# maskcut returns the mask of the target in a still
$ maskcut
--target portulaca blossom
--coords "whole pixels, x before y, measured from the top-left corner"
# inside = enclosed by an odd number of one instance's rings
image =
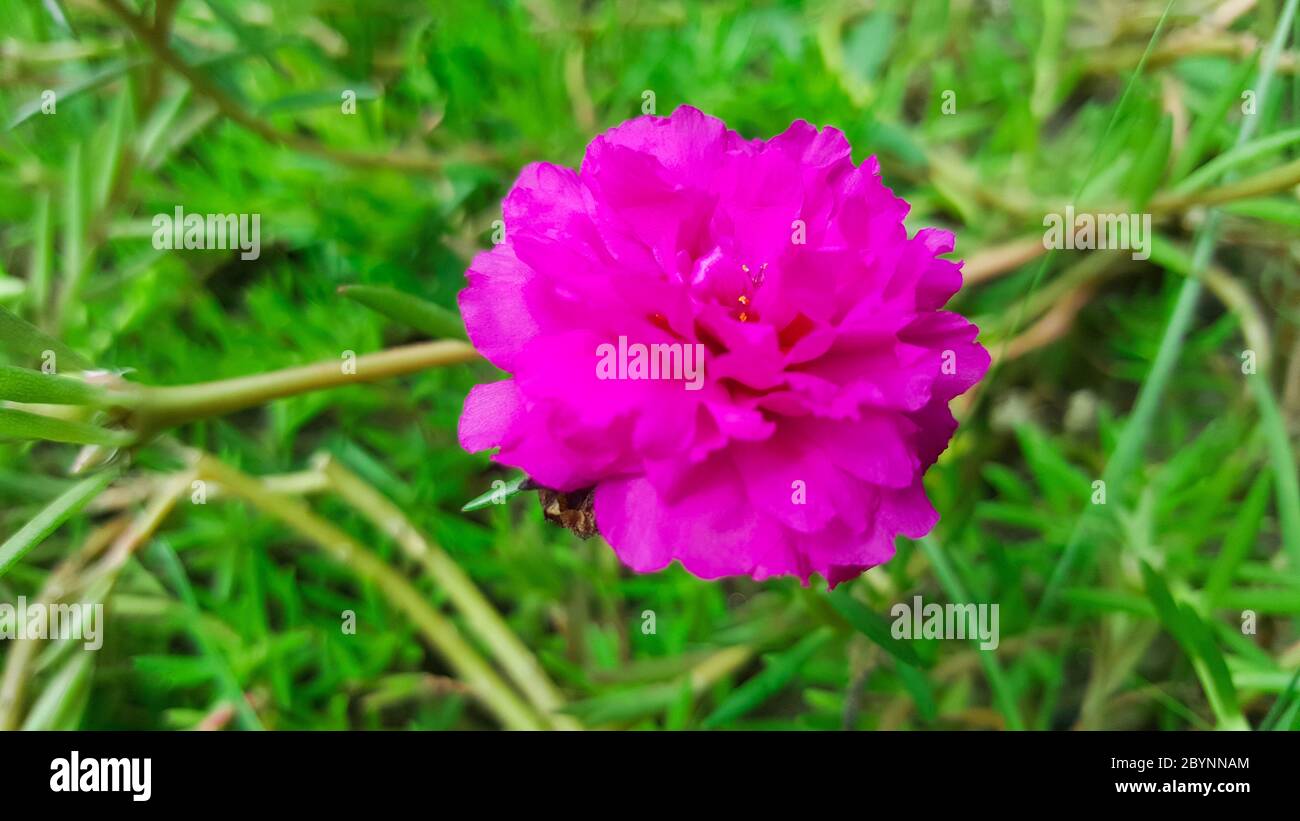
[[[903,222],[909,206],[882,184],[874,157],[855,167],[843,133],[797,121],[772,140],[745,140],[717,119],[685,106],[668,117],[636,117],[593,140],[578,171],[545,163],[526,166],[504,202],[505,240],[474,259],[459,302],[473,345],[511,378],[472,389],[460,422],[460,442],[472,452],[496,447],[495,461],[520,469],[538,485],[567,495],[592,489],[595,527],[634,571],[657,571],[675,560],[702,578],[822,575],[831,587],[893,557],[896,536],[925,536],[939,519],[922,488],[922,476],[946,447],[957,426],[948,402],[980,380],[990,363],[973,324],[941,308],[961,286],[960,264],[939,258],[955,247],[950,232],[926,228],[909,237]],[[693,390],[673,375],[673,356],[703,355],[703,379]],[[610,346],[640,345],[660,366],[652,379],[639,348],[611,375]]]

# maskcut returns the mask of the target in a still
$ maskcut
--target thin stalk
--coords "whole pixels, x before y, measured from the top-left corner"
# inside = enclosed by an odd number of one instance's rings
[[[1244,179],[1197,191],[1165,191],[1154,196],[1146,208],[1156,220],[1171,218],[1196,207],[1214,206],[1291,190],[1300,185],[1300,158]],[[965,285],[976,285],[999,277],[1045,255],[1049,251],[1042,243],[1041,235],[1015,239],[982,249],[967,258],[962,271]],[[1114,213],[1126,211],[1126,207],[1117,201],[1102,206],[1078,209],[1079,213]],[[1046,210],[1046,214],[1059,213],[1060,208]]]
[[[63,560],[47,577],[42,588],[34,601],[47,607],[62,602],[74,587],[80,570],[120,535],[128,525],[129,517],[123,514],[94,530],[76,553]],[[0,731],[17,729],[22,723],[22,704],[25,688],[39,645],[37,641],[17,635],[5,659],[3,675],[0,679]]]
[[[1149,204],[1149,210],[1154,214],[1186,210],[1191,207],[1216,205],[1236,200],[1257,197],[1288,190],[1300,185],[1300,158],[1242,180],[1227,183],[1211,189],[1183,193],[1169,192],[1154,197]],[[1246,119],[1247,124],[1255,122],[1255,117]],[[1237,145],[1243,144],[1239,139]]]
[[[1300,483],[1297,479],[1296,458],[1276,399],[1270,386],[1267,373],[1261,368],[1258,373],[1250,376],[1249,380],[1258,405],[1270,460],[1274,472],[1276,500],[1283,544],[1293,568],[1300,569]]]
[[[977,652],[979,660],[999,708],[1003,715],[1008,729],[1021,730],[1025,728],[1016,699],[993,651],[981,649]],[[968,594],[962,582],[935,541],[929,537],[924,537],[917,542],[934,569],[942,587],[953,602],[970,602]]]
[[[127,530],[117,538],[100,559],[84,576],[84,588],[95,593],[88,598],[105,600],[120,571],[135,552],[152,537],[183,495],[190,490],[197,473],[191,467],[169,477],[150,498],[148,505],[131,523]]]
[[[41,597],[57,603],[77,589],[84,602],[106,602],[121,569],[132,554],[152,536],[190,485],[194,475],[192,471],[185,471],[169,478],[151,498],[148,505],[127,524],[119,525],[116,521],[95,532],[80,552],[59,566],[48,579]],[[22,694],[35,653],[35,646],[30,642],[21,642],[16,646],[6,667],[3,681],[0,685],[0,730],[19,727]],[[92,566],[86,567],[89,560],[102,553],[100,559]],[[105,548],[104,541],[111,539]]]
[[[719,650],[709,656],[691,669],[687,675],[692,694],[697,698],[701,696],[719,681],[745,667],[756,655],[755,649],[748,645],[736,645]]]
[[[149,498],[169,477],[165,475],[154,475],[150,474],[119,482],[102,493],[86,506],[86,510],[91,513],[117,512]],[[317,471],[308,470],[290,473],[261,476],[262,483],[274,492],[285,495],[300,496],[323,493],[330,488],[325,476]],[[209,483],[206,489],[206,500],[211,501],[221,496],[221,486],[216,483]]]
[[[104,491],[117,476],[117,471],[109,470],[78,482],[46,506],[13,535],[0,544],[0,576],[4,575],[25,556],[39,545],[71,517],[81,511],[95,496]]]
[[[453,623],[430,605],[408,581],[349,535],[313,512],[299,500],[270,492],[262,483],[206,453],[198,458],[199,476],[219,482],[227,490],[269,516],[278,519],[363,579],[382,589],[388,601],[403,612],[432,646],[469,686],[491,713],[508,729],[544,729],[542,722],[465,639]]]
[[[564,698],[535,657],[510,628],[502,616],[451,556],[417,529],[397,506],[341,463],[324,454],[318,463],[334,490],[349,504],[364,515],[377,528],[396,540],[408,556],[419,562],[426,572],[446,593],[452,604],[464,617],[469,630],[482,641],[500,662],[505,671],[533,705],[539,709],[557,729],[582,729],[581,724],[571,717],[560,713],[565,704]]]
[[[143,437],[160,430],[200,419],[227,414],[278,399],[305,393],[413,373],[433,367],[475,361],[479,355],[468,343],[450,340],[442,340],[394,348],[358,357],[352,362],[330,361],[265,373],[199,384],[167,387],[142,387],[131,401],[134,408],[130,426]]]

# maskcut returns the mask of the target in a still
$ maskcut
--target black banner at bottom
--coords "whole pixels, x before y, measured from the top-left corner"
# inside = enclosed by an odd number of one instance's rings
[[[445,806],[446,799],[478,801],[497,810],[510,803],[550,809],[582,804],[594,795],[622,794],[641,810],[660,800],[679,809],[688,795],[693,805],[756,800],[840,799],[859,794],[972,809],[997,809],[1040,799],[1062,805],[1155,803],[1193,799],[1223,808],[1251,801],[1288,802],[1296,786],[1297,738],[1289,733],[679,733],[588,733],[584,734],[275,732],[261,733],[9,733],[0,754],[6,809],[18,802],[56,809],[104,807],[130,813],[154,809],[327,808],[390,806],[395,801]]]

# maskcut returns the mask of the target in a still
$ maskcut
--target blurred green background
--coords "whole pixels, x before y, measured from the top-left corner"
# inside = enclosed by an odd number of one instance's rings
[[[932,536],[830,595],[818,583],[695,580],[678,568],[643,577],[622,569],[608,547],[546,524],[532,493],[466,515],[460,506],[512,475],[459,450],[454,425],[470,386],[499,377],[487,364],[455,364],[383,381],[304,394],[176,428],[167,439],[114,458],[127,471],[0,577],[0,601],[51,596],[105,601],[105,647],[90,654],[74,643],[0,642],[0,726],[80,728],[482,728],[508,726],[679,728],[1293,728],[1300,725],[1300,516],[1293,442],[1300,428],[1299,31],[1284,2],[874,0],[810,2],[434,2],[415,0],[2,0],[0,33],[0,303],[100,367],[153,386],[198,383],[379,351],[426,337],[338,293],[345,284],[384,285],[452,310],[470,257],[488,246],[501,201],[522,164],[541,159],[576,167],[590,138],[653,104],[660,115],[690,103],[749,137],[774,136],[798,118],[844,130],[858,160],[878,154],[886,182],[913,204],[908,227],[951,227],[969,280],[953,306],[973,319],[998,363],[977,393],[954,404],[963,427],[926,484],[943,518]],[[12,439],[0,445],[0,537],[9,538],[76,483],[76,445]],[[1154,215],[1154,254],[1042,250],[1043,214],[1067,204]],[[990,653],[967,641],[889,641],[890,607],[917,594],[932,602],[998,602],[1002,642]],[[152,216],[180,205],[192,213],[261,213],[261,258],[243,262],[235,252],[154,250]],[[257,507],[220,482],[198,505],[179,443],[241,470],[247,498],[276,486],[289,504]],[[40,368],[31,348],[5,353],[8,365]]]

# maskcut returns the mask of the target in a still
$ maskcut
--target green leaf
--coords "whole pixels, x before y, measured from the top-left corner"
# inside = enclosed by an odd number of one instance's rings
[[[61,34],[71,39],[79,39],[78,31],[69,18],[64,0],[51,0],[42,4],[45,11]]]
[[[517,494],[521,492],[523,483],[527,480],[527,476],[521,474],[500,486],[486,492],[467,503],[461,508],[461,512],[471,512],[482,509],[493,503],[500,504]]]
[[[1236,611],[1252,610],[1262,613],[1287,614],[1300,614],[1300,589],[1276,587],[1246,587],[1227,590],[1219,597],[1218,604],[1225,609]]]
[[[992,650],[980,649],[978,656],[998,708],[1002,714],[1008,729],[1019,730],[1026,727],[1016,699],[1016,693]],[[929,561],[945,592],[953,602],[970,601],[966,585],[955,571],[935,539],[927,535],[916,542]]]
[[[1212,632],[1189,606],[1180,606],[1173,598],[1162,578],[1147,562],[1141,562],[1141,569],[1148,595],[1156,609],[1157,616],[1191,660],[1211,707],[1222,728],[1245,728],[1246,722],[1239,709],[1235,688],[1224,658],[1213,638]]]
[[[85,185],[84,178],[84,151],[81,143],[76,143],[69,149],[69,157],[65,174],[62,205],[63,217],[62,242],[62,284],[54,317],[61,321],[67,319],[66,311],[76,304],[87,258]]]
[[[1230,107],[1240,102],[1241,94],[1255,69],[1259,52],[1255,52],[1237,68],[1233,75],[1219,90],[1206,110],[1198,118],[1189,133],[1187,141],[1171,172],[1170,180],[1179,180],[1191,171],[1210,149],[1214,135],[1225,121]]]
[[[160,689],[169,690],[192,689],[210,685],[214,677],[211,658],[207,656],[168,656],[149,654],[143,654],[131,657],[130,662],[134,672],[145,677]]]
[[[670,682],[649,685],[628,690],[615,692],[568,704],[561,712],[580,718],[587,725],[598,725],[637,720],[658,714],[673,707],[681,699],[681,686],[679,682]]]
[[[1276,223],[1292,227],[1300,228],[1300,203],[1280,198],[1257,198],[1225,203],[1221,206],[1221,210],[1232,215],[1257,219]]]
[[[1221,728],[1248,729],[1248,725],[1240,710],[1237,694],[1225,659],[1208,626],[1189,605],[1183,604],[1181,609],[1195,652],[1201,663],[1197,671]]]
[[[183,604],[188,614],[187,625],[190,634],[202,655],[208,659],[215,684],[219,688],[226,703],[233,705],[245,729],[263,729],[262,724],[245,697],[241,684],[228,661],[217,649],[203,622],[197,599],[180,559],[165,540],[153,540],[147,551],[148,557],[162,566],[163,573]]]
[[[89,444],[113,447],[125,446],[132,441],[131,434],[110,430],[90,424],[62,419],[6,408],[0,408],[0,439],[29,440],[39,440],[75,444]]]
[[[1291,728],[1300,707],[1300,692],[1297,688],[1300,684],[1300,669],[1297,669],[1285,691],[1280,694],[1259,726],[1260,730],[1268,731],[1273,730],[1286,730]]]
[[[1244,502],[1240,505],[1230,530],[1226,536],[1211,568],[1204,590],[1211,607],[1219,606],[1239,566],[1245,561],[1254,545],[1267,508],[1271,486],[1271,475],[1261,471],[1252,485]]]
[[[462,319],[454,312],[435,304],[390,288],[379,286],[350,285],[340,287],[339,293],[389,318],[402,323],[435,338],[448,338],[467,339]]]
[[[1170,116],[1166,115],[1161,120],[1150,141],[1138,158],[1132,171],[1128,186],[1133,198],[1134,211],[1142,211],[1164,177],[1171,149],[1173,124]]]
[[[146,62],[144,58],[117,59],[105,64],[97,70],[72,82],[54,89],[56,112],[68,102],[85,93],[96,89],[122,76],[135,67]],[[9,130],[22,124],[42,112],[42,100],[39,96],[20,107],[7,126]]]
[[[14,402],[65,405],[101,405],[105,398],[105,391],[78,379],[0,364],[0,399]]]
[[[1248,379],[1259,408],[1262,426],[1273,472],[1278,514],[1283,544],[1293,568],[1300,571],[1300,481],[1297,477],[1296,456],[1291,445],[1286,423],[1265,373],[1257,373]]]
[[[41,362],[46,351],[54,352],[59,370],[66,372],[71,370],[80,371],[94,370],[94,365],[67,346],[6,309],[0,306],[0,351],[10,354],[11,362],[14,357],[26,359],[32,363]]]
[[[1027,464],[1052,507],[1058,510],[1079,510],[1091,496],[1091,480],[1071,463],[1053,440],[1039,428],[1028,424],[1021,424],[1014,429]]]
[[[72,730],[78,728],[90,695],[90,682],[93,670],[93,652],[82,650],[71,655],[43,689],[31,708],[22,726],[22,730]]]
[[[1258,159],[1283,150],[1300,141],[1300,129],[1289,129],[1241,145],[1218,156],[1185,178],[1173,190],[1176,194],[1199,190],[1213,184],[1226,172]]]
[[[826,596],[834,610],[855,629],[899,661],[917,667],[927,667],[910,642],[893,638],[889,623],[881,616],[871,610],[864,604],[851,596],[846,587],[842,586]]]
[[[899,661],[895,665],[900,680],[904,687],[912,697],[918,712],[924,722],[931,723],[936,720],[938,713],[938,707],[928,678],[924,672],[913,666]]]
[[[263,116],[326,107],[331,107],[337,111],[343,100],[343,91],[353,91],[357,101],[375,100],[379,98],[380,92],[378,88],[368,83],[360,82],[354,84],[287,95],[265,103],[258,107],[257,113]]]
[[[110,470],[89,477],[76,484],[49,504],[0,547],[0,578],[25,555],[41,543],[64,522],[79,511],[109,485],[117,475],[117,471]]]
[[[52,253],[51,197],[48,191],[41,191],[36,198],[33,213],[33,243],[26,303],[39,317],[46,311],[49,288]],[[4,314],[0,314],[0,344],[4,341],[3,327],[6,320]]]
[[[679,695],[668,708],[664,720],[664,730],[681,730],[686,728],[695,704],[695,695],[689,677],[684,677],[679,684]]]
[[[711,729],[729,723],[747,714],[786,688],[813,655],[834,636],[830,628],[822,627],[807,636],[788,651],[771,657],[764,670],[734,690],[702,724],[703,729]]]
[[[132,116],[131,100],[132,96],[129,88],[119,93],[114,101],[112,114],[108,124],[105,143],[94,152],[99,159],[94,178],[93,202],[96,209],[101,209],[107,204],[118,169],[122,167],[124,159],[123,149]]]
[[[1180,643],[1190,643],[1190,638],[1187,634],[1181,611],[1160,575],[1147,562],[1141,562],[1141,569],[1148,597],[1155,608],[1157,617]]]
[[[1101,588],[1071,588],[1064,592],[1064,599],[1077,607],[1107,612],[1129,613],[1152,618],[1156,613],[1147,599],[1123,590],[1116,590]]]

